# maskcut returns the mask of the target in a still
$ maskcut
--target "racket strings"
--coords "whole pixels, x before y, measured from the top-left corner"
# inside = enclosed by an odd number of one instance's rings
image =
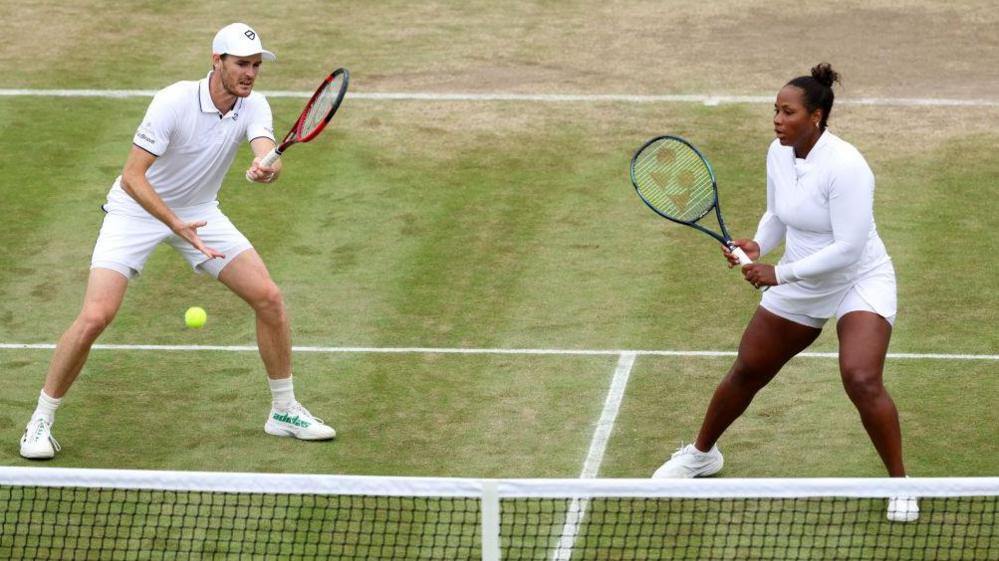
[[[714,187],[710,170],[699,155],[693,149],[680,142],[667,139],[649,146],[636,158],[634,171],[636,186],[644,198],[658,210],[680,221],[693,222],[704,216],[714,205],[715,200]]]
[[[343,81],[342,76],[338,76],[327,84],[308,111],[305,116],[301,128],[301,136],[307,136],[321,126],[327,121],[327,117],[333,108],[339,95]]]

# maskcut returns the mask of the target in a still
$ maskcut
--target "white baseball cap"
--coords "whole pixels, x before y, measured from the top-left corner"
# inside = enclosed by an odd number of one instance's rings
[[[227,54],[235,56],[249,56],[261,53],[263,60],[271,61],[276,60],[276,56],[270,51],[263,49],[259,35],[250,27],[243,23],[232,23],[219,30],[215,36],[212,44],[213,54]]]

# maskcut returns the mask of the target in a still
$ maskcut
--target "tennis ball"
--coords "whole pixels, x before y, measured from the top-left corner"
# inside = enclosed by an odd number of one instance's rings
[[[199,329],[203,327],[207,320],[207,313],[203,308],[195,306],[196,307],[190,307],[185,313],[184,319],[187,327],[194,329]]]

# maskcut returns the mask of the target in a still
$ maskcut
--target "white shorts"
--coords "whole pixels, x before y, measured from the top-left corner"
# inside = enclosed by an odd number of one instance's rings
[[[103,268],[116,271],[131,279],[141,273],[145,263],[158,244],[165,242],[178,251],[196,272],[209,274],[216,279],[223,268],[242,252],[253,247],[247,239],[215,205],[207,205],[184,212],[186,209],[175,210],[179,218],[188,222],[203,220],[208,223],[196,231],[205,245],[223,253],[226,257],[210,259],[174,233],[162,222],[151,215],[135,216],[111,209],[106,214],[92,255],[91,268]]]
[[[854,283],[845,293],[835,310],[834,315],[838,320],[848,313],[855,311],[869,311],[882,316],[894,327],[896,316],[896,282],[893,268],[890,261],[875,269]],[[829,317],[817,317],[796,311],[790,311],[784,300],[777,298],[767,298],[768,290],[761,299],[761,306],[774,314],[799,324],[821,329]]]

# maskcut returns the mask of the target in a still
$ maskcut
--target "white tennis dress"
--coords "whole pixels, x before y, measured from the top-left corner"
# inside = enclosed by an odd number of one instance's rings
[[[767,158],[767,207],[754,237],[763,256],[784,241],[785,251],[776,268],[779,284],[763,294],[761,306],[793,321],[803,316],[811,321],[801,322],[819,327],[826,319],[860,309],[871,310],[893,322],[896,311],[895,275],[890,258],[877,232],[873,217],[874,176],[863,157],[855,147],[825,130],[805,159],[795,158],[792,146],[782,146],[777,139],[770,146]]]

